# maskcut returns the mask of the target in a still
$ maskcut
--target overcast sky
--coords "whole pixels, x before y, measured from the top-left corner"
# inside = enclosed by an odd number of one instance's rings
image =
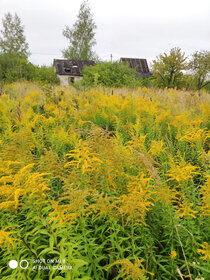
[[[95,22],[97,26],[96,35],[97,44],[95,50],[99,56],[104,60],[109,60],[112,53],[114,60],[124,57],[146,58],[150,61],[156,57],[159,53],[168,52],[173,47],[180,47],[188,55],[197,50],[210,50],[210,0],[125,0],[89,0],[90,6],[93,13]],[[62,35],[62,31],[66,25],[71,27],[76,20],[80,5],[83,0],[0,0],[0,19],[2,19],[5,13],[9,12],[13,14],[16,12],[25,28],[25,35],[30,48],[31,55],[29,59],[32,62],[39,65],[48,65],[52,64],[54,58],[62,58],[61,50],[68,46],[68,40]],[[0,29],[2,29],[2,22],[0,22]]]

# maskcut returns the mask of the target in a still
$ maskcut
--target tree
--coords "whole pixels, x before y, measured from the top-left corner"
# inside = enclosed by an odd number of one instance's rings
[[[193,78],[195,82],[196,86],[196,89],[200,91],[200,89],[204,87],[210,83],[209,77],[210,71],[210,51],[201,51],[199,52],[197,51],[192,54],[192,57],[188,65],[189,69],[192,70],[193,74]]]
[[[29,55],[28,44],[24,35],[24,28],[21,24],[20,18],[15,13],[14,17],[11,13],[7,13],[2,21],[3,28],[0,32],[1,36],[0,37],[0,80],[4,82],[12,82],[25,77],[28,62],[27,59]]]
[[[81,4],[77,20],[73,26],[73,28],[69,28],[67,25],[63,31],[63,35],[70,41],[70,46],[66,49],[63,50],[63,54],[64,58],[75,60],[84,60],[86,61],[91,60],[95,58],[95,55],[93,51],[92,52],[92,48],[96,43],[96,41],[94,37],[95,36],[95,32],[96,26],[93,19],[93,15],[92,14],[89,6],[88,1],[84,0]]]
[[[28,45],[28,44],[24,35],[24,28],[21,24],[21,22],[20,18],[19,18],[16,13],[13,17],[11,13],[7,13],[2,21],[3,26],[3,30],[1,30],[2,37],[0,37],[0,52],[6,54],[16,54],[27,58],[29,56]]]
[[[179,48],[172,48],[169,55],[168,56],[165,52],[163,55],[161,53],[153,62],[153,74],[156,79],[156,84],[159,86],[167,87],[171,88],[175,87],[179,88],[180,86],[181,88],[183,75],[182,70],[185,70],[187,66],[186,62],[186,58],[184,53],[181,53],[181,49]]]
[[[0,53],[0,81],[7,82],[13,82],[23,78],[25,78],[26,71],[27,65],[27,58],[13,53]]]

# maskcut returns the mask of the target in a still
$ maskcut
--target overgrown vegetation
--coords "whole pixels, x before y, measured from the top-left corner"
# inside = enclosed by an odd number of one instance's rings
[[[153,81],[153,85],[157,87],[178,88],[178,89],[183,88],[200,91],[203,87],[208,91],[210,91],[209,85],[210,81],[209,79],[210,69],[210,51],[197,51],[192,54],[191,57],[186,57],[180,48],[172,48],[169,54],[164,53],[157,56],[156,60],[153,60],[152,69],[152,73],[155,78]]]
[[[94,87],[99,86],[119,88],[122,87],[136,88],[139,86],[143,86],[148,84],[150,80],[151,79],[146,79],[140,78],[138,73],[137,73],[135,69],[130,68],[129,65],[119,62],[110,63],[112,62],[108,62],[106,63],[100,63],[95,66],[89,66],[84,68],[83,73],[82,85],[86,86],[87,87]]]
[[[94,53],[93,48],[96,43],[95,36],[96,25],[89,5],[88,0],[85,0],[81,3],[77,20],[71,29],[68,25],[63,31],[63,35],[68,39],[70,44],[68,48],[63,50],[63,55],[66,59],[77,60],[85,60],[83,61],[94,60],[97,64],[93,67],[87,67],[83,70],[84,78],[82,82],[75,83],[75,88],[80,89],[100,86],[111,87],[124,87],[135,88],[142,86],[160,88],[170,88],[194,90],[199,90],[203,89],[210,92],[210,82],[209,78],[210,72],[210,51],[197,51],[192,54],[191,58],[187,58],[180,48],[176,47],[171,49],[169,54],[163,53],[156,57],[151,66],[152,72],[152,78],[142,79],[135,69],[131,69],[128,65],[118,62],[111,63],[109,62],[100,62],[100,58]],[[6,13],[2,21],[3,28],[0,32],[0,84],[9,83],[21,80],[34,81],[38,81],[45,84],[58,84],[59,80],[54,72],[53,67],[42,66],[40,67],[32,64],[27,60],[30,54],[29,47],[24,34],[24,27],[21,23],[21,20],[17,14]]]
[[[209,95],[178,91],[173,89],[159,90],[140,88],[136,91],[120,90],[113,96],[101,92],[89,91],[78,94],[56,87],[47,91],[32,84],[12,84],[5,88],[7,93],[0,96],[0,242],[0,267],[1,279],[34,279],[39,280],[84,279],[136,279],[166,280],[173,279],[208,279],[209,271],[210,246],[208,241],[209,233],[209,175],[208,171],[209,157]],[[30,264],[26,270],[19,268],[12,270],[6,265],[13,259],[20,261],[25,258]],[[53,269],[58,259],[60,269]],[[47,260],[41,264],[35,260]],[[50,258],[55,262],[46,263]],[[44,270],[43,266],[50,267]]]
[[[10,83],[18,81],[35,81],[46,84],[59,84],[59,79],[54,71],[54,68],[51,66],[37,66],[27,61],[27,59],[21,56],[14,54],[0,54],[0,86],[6,83]]]

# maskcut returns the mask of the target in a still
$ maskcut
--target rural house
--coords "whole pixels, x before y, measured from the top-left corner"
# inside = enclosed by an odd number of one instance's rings
[[[139,73],[140,77],[145,78],[147,78],[151,76],[147,62],[147,60],[145,59],[129,58],[120,58],[120,61],[126,63],[128,63],[130,67],[136,69],[137,72]]]
[[[74,60],[58,59],[54,59],[53,65],[54,67],[55,72],[60,80],[60,84],[63,86],[65,86],[69,85],[69,84],[82,79],[82,74],[81,72],[85,65],[86,66],[95,65],[95,62],[93,61],[84,61]]]

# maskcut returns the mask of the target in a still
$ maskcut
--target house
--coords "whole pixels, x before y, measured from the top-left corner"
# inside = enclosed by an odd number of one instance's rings
[[[139,73],[140,77],[145,78],[147,78],[151,76],[147,62],[147,60],[146,59],[130,58],[120,58],[120,60],[121,62],[128,63],[130,67],[136,69],[137,72]]]
[[[58,59],[54,59],[53,65],[54,67],[55,72],[60,80],[60,84],[64,86],[70,85],[69,84],[82,79],[82,75],[81,71],[83,70],[84,66],[90,66],[90,65],[94,66],[96,62],[92,61],[82,61],[76,60]]]

